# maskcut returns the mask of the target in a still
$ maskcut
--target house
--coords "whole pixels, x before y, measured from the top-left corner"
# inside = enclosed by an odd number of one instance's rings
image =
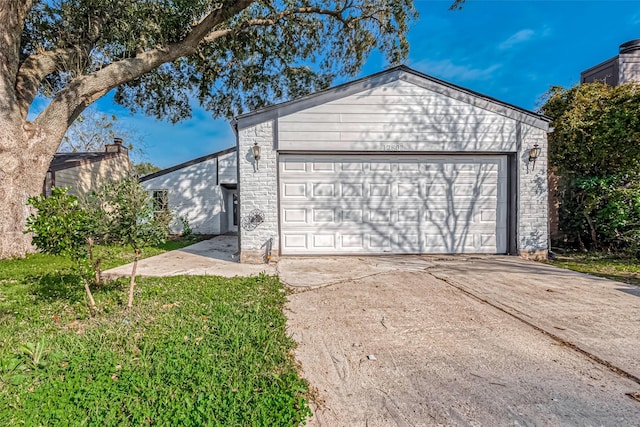
[[[588,69],[581,73],[581,83],[590,83],[595,81],[599,81],[610,85],[615,86],[631,81],[640,81],[640,39],[636,39],[624,43],[620,45],[618,55]]]
[[[115,138],[114,143],[105,145],[104,151],[94,152],[56,153],[48,169],[43,185],[43,195],[50,196],[52,187],[70,187],[69,193],[77,195],[97,190],[110,182],[119,180],[128,176],[132,170],[128,155],[128,150],[122,143],[122,139]]]
[[[170,209],[179,218],[186,221],[193,232],[199,234],[221,234],[237,231],[238,218],[237,175],[236,146],[218,152],[194,159],[140,178],[141,185],[150,192],[158,207]],[[180,231],[181,225],[175,225],[173,232]]]
[[[295,100],[238,116],[233,123],[237,134],[240,211],[239,245],[241,262],[259,262],[282,255],[411,254],[517,254],[528,257],[545,258],[548,248],[547,134],[550,119],[538,114],[437,79],[404,66],[400,66]]]

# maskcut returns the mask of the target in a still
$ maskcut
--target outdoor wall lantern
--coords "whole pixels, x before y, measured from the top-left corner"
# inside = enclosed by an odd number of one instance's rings
[[[260,158],[260,147],[257,142],[253,144],[252,150],[253,156],[255,160],[256,170],[257,172],[258,168],[258,162]]]
[[[532,147],[529,151],[529,161],[532,165],[532,170],[534,170],[536,161],[538,158],[541,151],[541,150],[538,144],[534,144],[533,149]]]

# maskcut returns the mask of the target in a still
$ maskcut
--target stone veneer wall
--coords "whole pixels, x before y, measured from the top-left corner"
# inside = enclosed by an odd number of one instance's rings
[[[547,136],[546,131],[522,124],[521,137],[522,144],[518,155],[519,166],[518,213],[517,217],[518,227],[518,250],[521,257],[538,259],[546,258],[548,253],[548,213]],[[535,169],[529,162],[529,150],[537,143],[540,149],[540,154],[535,164]]]
[[[278,211],[277,153],[274,146],[274,128],[272,120],[239,130],[238,140],[239,195],[240,221],[239,225],[240,243],[240,262],[255,263],[265,262],[269,244],[271,240],[272,254],[272,259],[277,259],[279,246]],[[254,210],[260,210],[264,216],[264,221],[254,229],[246,229],[243,225]],[[255,142],[261,147],[261,157],[257,164],[253,158],[252,149]]]

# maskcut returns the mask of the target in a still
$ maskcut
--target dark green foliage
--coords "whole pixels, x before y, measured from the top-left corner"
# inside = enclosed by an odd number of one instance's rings
[[[134,295],[135,279],[137,264],[143,246],[164,243],[169,233],[169,224],[173,217],[168,210],[156,210],[152,199],[146,189],[142,187],[135,176],[122,181],[108,185],[103,190],[96,198],[101,201],[100,215],[103,221],[105,231],[108,237],[106,241],[112,243],[118,243],[131,246],[135,253],[130,281],[128,307],[132,307]]]
[[[88,318],[83,305],[69,304],[78,289],[59,284],[56,293],[45,293],[31,272],[40,269],[42,259],[51,264],[48,280],[66,280],[52,272],[64,266],[52,256],[38,255],[21,260],[0,261],[0,419],[3,425],[179,425],[190,426],[299,425],[309,413],[307,402],[308,385],[298,376],[291,353],[294,343],[286,334],[283,310],[286,294],[277,278],[266,276],[249,278],[185,277],[141,279],[136,308],[123,313],[125,282],[120,280],[95,291],[97,304],[105,309],[98,317]]]
[[[554,130],[549,139],[549,161],[561,176],[598,177],[622,176],[638,171],[640,164],[640,85],[631,83],[615,87],[596,82],[576,86],[569,89],[554,87],[547,95],[548,99],[541,109],[544,114],[552,118]]]
[[[77,197],[66,194],[67,189],[54,188],[51,197],[38,196],[29,199],[29,203],[36,211],[27,219],[27,230],[34,233],[33,242],[43,253],[68,256],[76,263],[78,275],[82,278],[91,308],[96,309],[90,289],[90,282],[99,283],[99,276],[102,259],[94,253],[94,245],[98,243],[109,244],[117,244],[131,247],[135,255],[131,281],[130,304],[132,303],[135,272],[135,265],[140,257],[142,247],[164,243],[169,233],[168,226],[172,218],[169,211],[155,211],[150,195],[139,183],[137,178],[130,178],[104,187],[101,192],[86,195],[79,201]]]
[[[408,52],[407,32],[410,24],[417,16],[412,0],[258,0],[246,2],[248,6],[235,13],[226,12],[236,9],[241,0],[143,0],[65,0],[56,2],[40,1],[32,10],[27,20],[22,46],[24,55],[32,54],[40,49],[66,48],[72,46],[90,50],[90,54],[81,63],[61,64],[59,72],[49,74],[45,92],[51,94],[66,86],[74,77],[90,73],[121,60],[135,57],[142,52],[181,42],[197,22],[210,13],[220,11],[228,16],[214,30],[226,31],[224,36],[201,42],[194,53],[165,64],[138,78],[118,87],[115,97],[116,102],[132,109],[140,109],[153,116],[177,121],[191,114],[189,94],[195,94],[200,103],[215,115],[228,117],[278,101],[290,99],[327,87],[336,76],[354,76],[374,50],[380,51],[391,65],[404,62]]]
[[[68,188],[53,188],[51,197],[38,196],[29,198],[27,203],[37,211],[27,218],[27,231],[33,233],[32,243],[37,246],[40,251],[47,254],[68,256],[75,260],[87,257],[88,253],[87,238],[91,236],[95,225],[93,217],[81,207],[77,197],[67,194]]]
[[[552,170],[559,175],[560,227],[568,243],[584,248],[631,252],[637,254],[640,249],[640,86],[632,83],[614,87],[599,83],[590,83],[567,89],[556,87],[551,90],[541,111],[553,119],[554,132],[549,136],[549,161]]]
[[[80,278],[80,283],[84,286],[91,311],[95,311],[95,303],[90,287],[90,281],[97,281],[96,270],[97,265],[93,259],[93,252],[94,238],[100,228],[97,223],[99,216],[82,208],[76,196],[67,194],[68,188],[53,188],[51,196],[47,198],[42,195],[28,199],[28,204],[36,210],[27,218],[27,226],[26,231],[33,233],[32,243],[42,252],[47,254],[68,256],[74,263],[76,272]]]

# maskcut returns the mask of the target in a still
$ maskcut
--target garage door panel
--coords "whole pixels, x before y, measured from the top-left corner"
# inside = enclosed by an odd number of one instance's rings
[[[392,209],[381,209],[377,210],[368,212],[369,218],[369,222],[373,224],[391,224],[392,216]]]
[[[361,183],[340,183],[340,192],[342,197],[352,199],[361,198],[364,193],[364,185]]]
[[[343,223],[350,224],[361,224],[363,221],[363,210],[359,209],[345,209],[341,211],[341,218]]]
[[[281,250],[284,254],[376,253],[506,253],[506,224],[507,216],[506,193],[506,156],[477,156],[337,155],[280,155],[280,186]]]
[[[304,249],[308,248],[307,241],[307,233],[285,233],[283,237],[284,237],[283,242],[285,247],[291,249]]]
[[[328,249],[332,250],[335,246],[335,234],[322,234],[318,233],[312,235],[313,248],[321,249]]]
[[[364,238],[363,234],[357,233],[359,234],[341,234],[340,237],[341,247],[345,249],[351,250],[358,249],[364,249]]]
[[[312,221],[317,224],[331,224],[335,222],[336,215],[334,209],[312,209]]]
[[[289,183],[284,183],[282,187],[283,191],[282,193],[284,197],[289,198],[305,198],[307,194],[306,187],[306,183],[300,183],[293,182]]]
[[[312,165],[311,170],[315,173],[321,172],[319,173],[335,172],[336,168],[335,162],[331,162],[327,161],[328,162],[314,162],[310,165]]]
[[[307,213],[306,209],[292,208],[284,208],[283,211],[283,222],[286,224],[307,224]]]

